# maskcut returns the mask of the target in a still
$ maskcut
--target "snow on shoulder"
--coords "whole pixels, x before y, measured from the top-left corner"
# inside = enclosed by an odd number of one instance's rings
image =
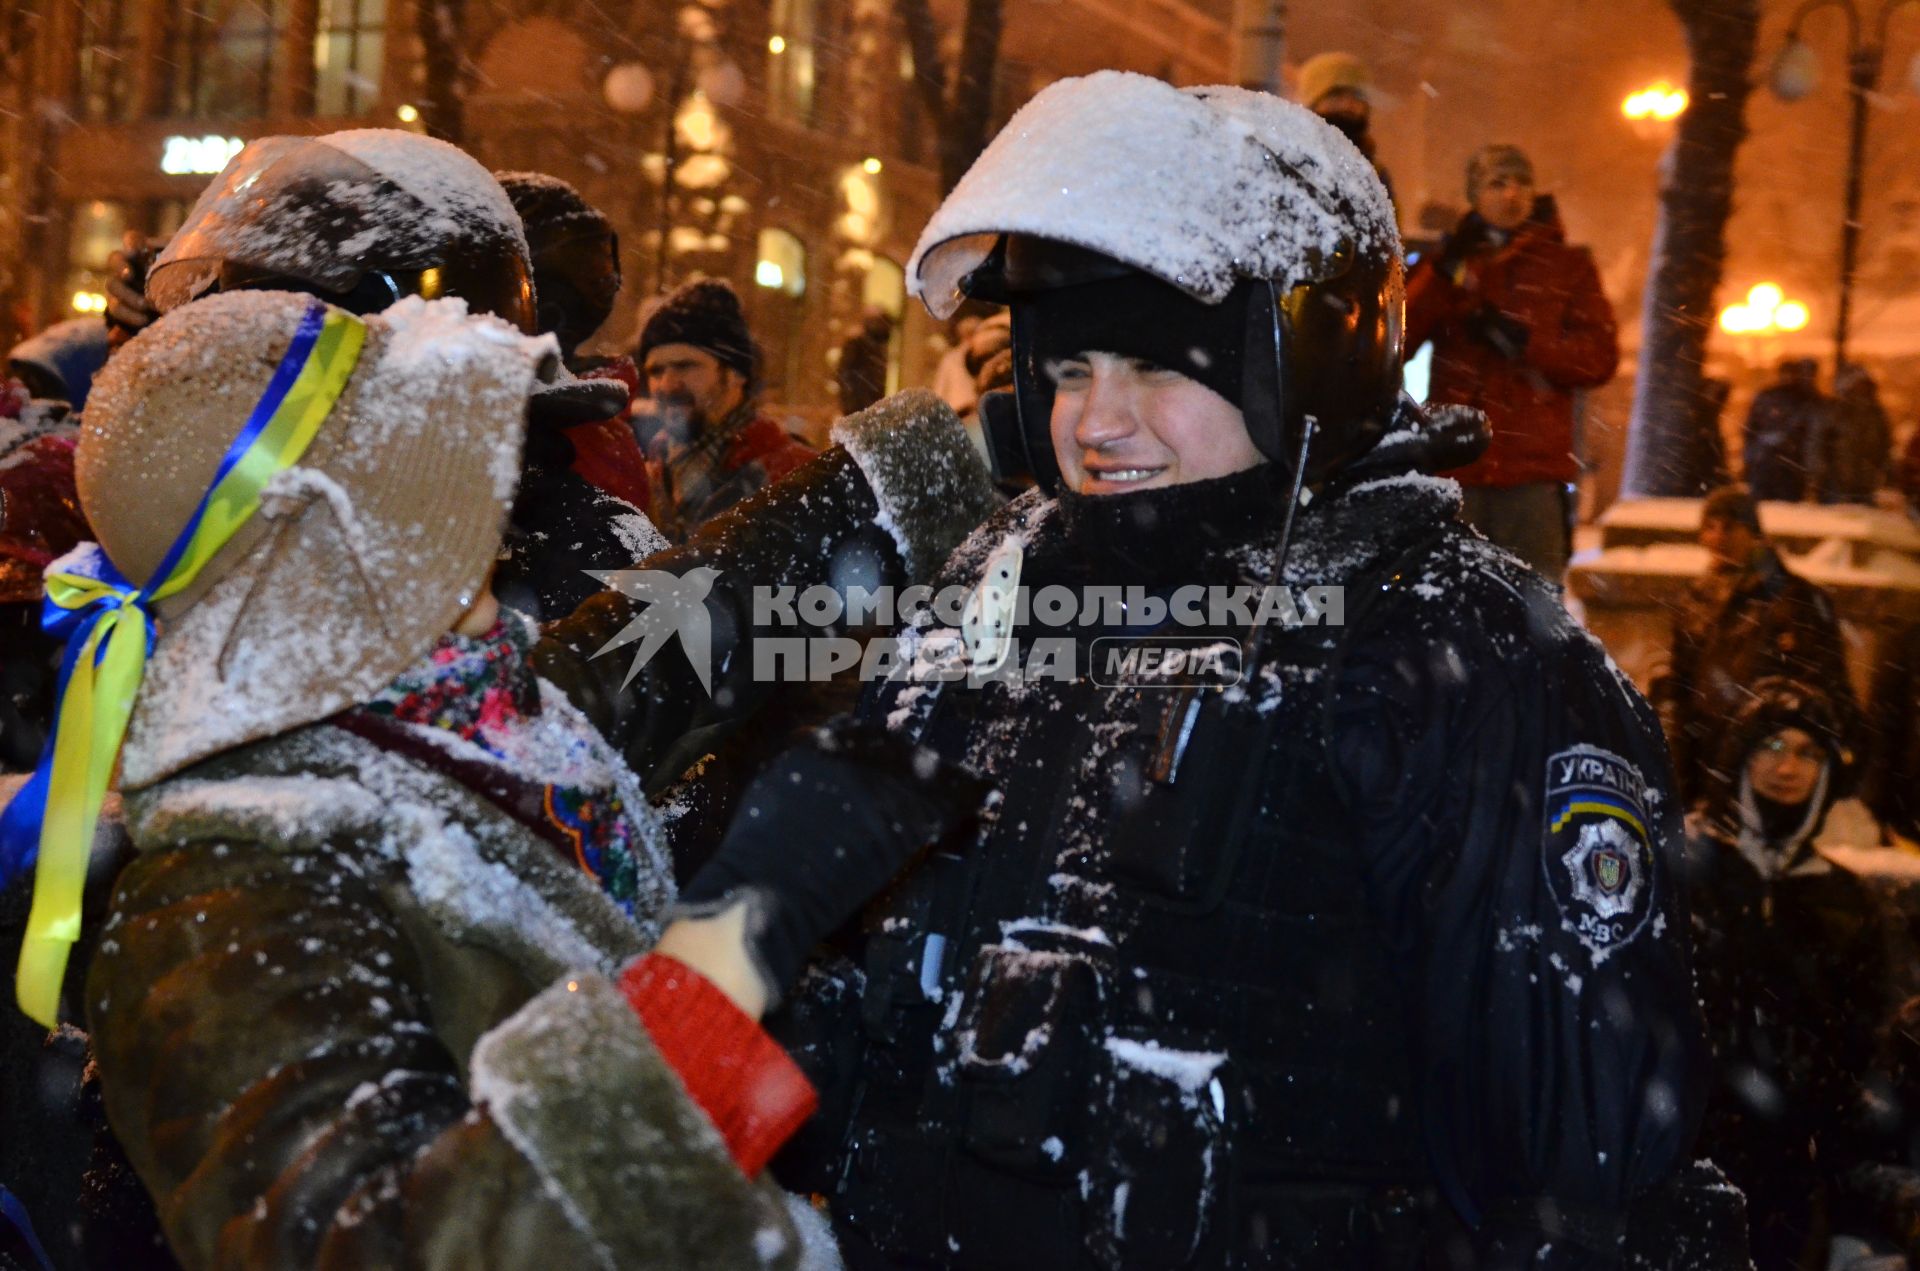
[[[1162,81],[1129,72],[1104,71],[1053,84],[1021,109],[984,152],[929,222],[907,267],[909,286],[938,317],[948,316],[959,302],[959,283],[986,257],[999,233],[1025,233],[1092,249],[1160,277],[1208,304],[1222,301],[1240,277],[1273,277],[1289,287],[1306,280],[1345,243],[1362,252],[1400,248],[1391,202],[1373,167],[1352,143],[1310,111],[1271,95],[1227,86],[1176,89]],[[1246,144],[1225,143],[1237,134]]]

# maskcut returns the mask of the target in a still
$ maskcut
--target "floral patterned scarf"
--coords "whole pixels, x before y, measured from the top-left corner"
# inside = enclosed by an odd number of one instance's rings
[[[543,711],[540,685],[530,663],[531,626],[516,615],[505,615],[483,637],[448,633],[430,653],[360,708],[368,716],[447,732],[490,756],[490,772],[478,782],[455,776],[573,857],[631,917],[649,923],[663,899],[665,860],[643,832],[642,817],[630,813],[613,766],[619,764],[583,719],[571,712]],[[447,751],[449,766],[460,766],[458,748]],[[432,764],[432,752],[416,756]]]

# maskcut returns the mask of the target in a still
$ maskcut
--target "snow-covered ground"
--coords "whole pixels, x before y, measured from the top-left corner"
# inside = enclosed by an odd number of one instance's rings
[[[1800,544],[1837,540],[1876,549],[1887,549],[1920,556],[1920,527],[1900,509],[1857,505],[1825,505],[1764,502],[1758,506],[1762,528],[1771,537],[1793,548]],[[1699,530],[1701,499],[1645,498],[1619,501],[1611,505],[1598,519],[1602,547],[1616,547],[1664,541],[1691,542]]]

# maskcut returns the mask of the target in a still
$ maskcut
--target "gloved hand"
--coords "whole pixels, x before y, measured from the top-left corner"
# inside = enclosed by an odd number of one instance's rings
[[[1463,324],[1469,335],[1492,348],[1503,357],[1512,361],[1521,361],[1524,357],[1530,335],[1529,329],[1523,322],[1504,313],[1491,304],[1483,304],[1467,315]]]
[[[984,782],[874,725],[843,720],[820,730],[786,752],[750,784],[717,853],[684,890],[672,917],[715,917],[745,905],[744,940],[771,1004],[796,980],[811,949],[877,893],[926,846],[977,813],[988,789]]]
[[[1458,287],[1464,283],[1466,262],[1487,242],[1485,222],[1475,213],[1469,212],[1442,242],[1433,256],[1435,269]]]
[[[609,378],[580,379],[567,374],[552,382],[536,385],[529,402],[528,417],[530,435],[615,418],[629,402],[629,390],[621,380]]]
[[[167,244],[167,239],[158,239],[130,230],[124,234],[122,247],[111,254],[108,261],[107,298],[106,318],[114,347],[135,335],[158,318],[158,312],[146,298],[144,291],[147,273],[153,262]]]

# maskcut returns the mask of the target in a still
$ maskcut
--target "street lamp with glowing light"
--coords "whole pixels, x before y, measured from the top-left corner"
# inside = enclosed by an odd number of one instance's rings
[[[1718,324],[1724,332],[1734,335],[1760,335],[1799,331],[1807,325],[1811,314],[1804,303],[1786,298],[1783,289],[1775,283],[1762,282],[1750,289],[1744,302],[1726,306],[1719,315]]]
[[[1812,14],[1827,8],[1838,8],[1845,17],[1847,84],[1850,100],[1849,144],[1841,232],[1838,294],[1834,322],[1834,358],[1836,371],[1847,364],[1847,350],[1862,217],[1863,174],[1869,119],[1869,104],[1879,91],[1891,19],[1896,11],[1919,0],[1881,0],[1871,19],[1864,6],[1872,0],[1803,0],[1790,19],[1786,40],[1773,62],[1769,82],[1775,95],[1785,102],[1797,102],[1812,94],[1819,81],[1819,61],[1813,49],[1802,37],[1802,25]],[[1920,72],[1909,72],[1920,90]]]
[[[1621,110],[1625,118],[1635,121],[1671,122],[1685,111],[1689,103],[1689,97],[1685,89],[1677,87],[1664,80],[1660,80],[1629,95],[1622,103]]]
[[[782,54],[786,51],[787,43],[783,36],[776,34],[769,38],[768,47],[770,53],[777,56]]]
[[[878,175],[883,169],[883,162],[878,157],[868,157],[862,162],[862,170],[869,175]]]
[[[402,104],[396,110],[396,116],[402,123],[411,124],[418,122],[420,115],[418,108],[412,104]]]

